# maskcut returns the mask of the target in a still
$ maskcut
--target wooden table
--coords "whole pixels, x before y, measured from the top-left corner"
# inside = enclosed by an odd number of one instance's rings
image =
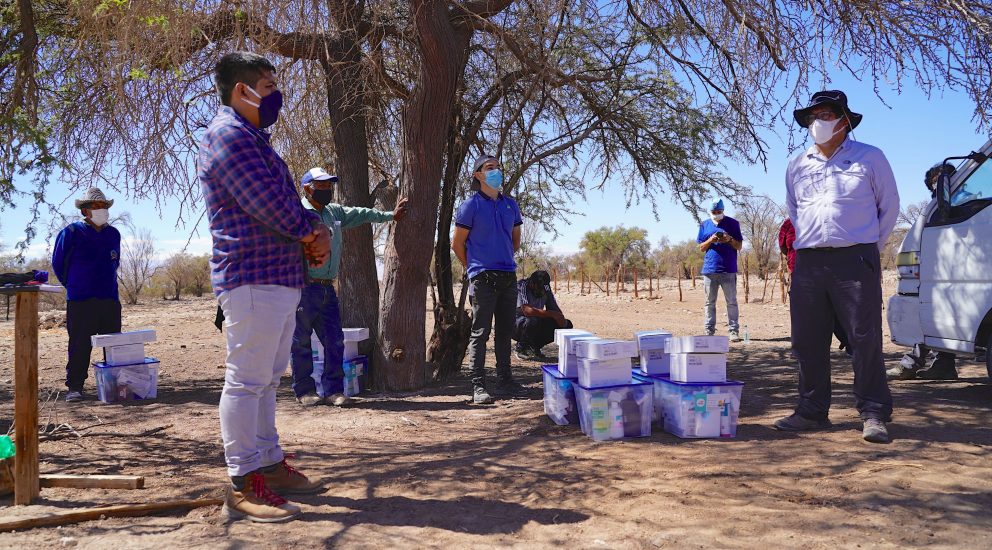
[[[13,287],[0,287],[0,294],[16,294],[15,322],[14,401],[15,456],[14,463],[14,504],[31,504],[40,494],[38,447],[38,312],[39,292],[63,292],[63,287],[48,285],[25,285]]]

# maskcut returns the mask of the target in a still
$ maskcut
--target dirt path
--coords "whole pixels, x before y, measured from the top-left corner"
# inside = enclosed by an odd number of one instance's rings
[[[863,443],[853,402],[849,358],[835,352],[834,431],[798,436],[775,432],[769,425],[795,401],[796,372],[789,358],[787,305],[741,305],[752,342],[732,346],[730,376],[746,382],[738,437],[734,440],[681,440],[657,430],[651,439],[595,444],[573,426],[558,427],[543,415],[539,364],[514,361],[515,370],[530,390],[528,396],[480,408],[466,403],[469,387],[465,378],[415,396],[369,396],[351,408],[300,409],[285,381],[280,389],[278,419],[285,449],[296,453],[301,470],[330,480],[327,493],[303,498],[306,519],[278,526],[223,522],[218,508],[197,509],[184,515],[102,520],[70,526],[0,534],[0,547],[232,547],[289,548],[335,546],[364,547],[538,547],[621,548],[692,547],[719,548],[992,547],[992,387],[986,383],[984,365],[963,363],[959,382],[893,382],[897,411],[890,446]],[[42,472],[135,474],[147,476],[145,491],[45,489],[38,505],[16,508],[0,499],[0,516],[21,517],[76,507],[220,495],[224,474],[216,408],[223,377],[223,338],[212,326],[214,302],[204,299],[126,308],[125,328],[158,327],[160,340],[147,348],[163,362],[157,402],[110,406],[92,401],[43,409],[41,418],[81,427],[102,422],[88,431],[135,434],[165,425],[169,428],[145,437],[86,436],[44,441],[41,446]],[[575,325],[606,336],[627,337],[635,330],[664,327],[678,334],[699,333],[702,323],[701,286],[694,292],[684,283],[686,301],[678,303],[671,281],[655,301],[559,293],[559,300]],[[59,329],[41,331],[41,391],[61,389],[66,333]],[[0,429],[7,429],[12,415],[12,322],[0,323]],[[887,361],[894,363],[904,351],[886,342]]]

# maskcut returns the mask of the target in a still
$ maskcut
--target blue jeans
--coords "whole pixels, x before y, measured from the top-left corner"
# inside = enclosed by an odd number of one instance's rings
[[[302,290],[302,294],[296,314],[296,326],[293,336],[291,355],[294,393],[298,397],[314,392],[331,395],[343,392],[343,334],[341,324],[338,298],[333,287],[310,283]],[[316,383],[312,377],[313,369],[311,335],[314,331],[324,349],[324,367],[321,377],[322,392],[317,392]]]
[[[705,318],[704,327],[708,334],[715,331],[716,303],[718,290],[722,289],[727,303],[728,325],[729,331],[735,333],[739,332],[739,312],[736,287],[737,273],[710,273],[703,275],[703,283],[705,294]]]

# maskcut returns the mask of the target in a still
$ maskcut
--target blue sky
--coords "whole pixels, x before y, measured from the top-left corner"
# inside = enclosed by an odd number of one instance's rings
[[[972,119],[974,106],[963,93],[950,91],[929,98],[915,87],[905,86],[900,94],[880,84],[881,101],[875,94],[873,84],[841,76],[827,87],[843,89],[848,95],[851,109],[864,115],[864,120],[855,132],[855,139],[880,147],[886,154],[893,167],[903,205],[929,198],[922,182],[923,173],[929,166],[947,156],[964,154],[983,145],[988,137],[978,132]],[[608,225],[638,226],[647,229],[650,241],[655,244],[665,235],[675,242],[695,237],[696,227],[691,215],[665,195],[660,197],[658,211],[660,222],[655,220],[649,204],[632,205],[628,210],[620,186],[608,184],[603,191],[589,191],[585,202],[573,205],[573,209],[582,214],[571,218],[569,225],[559,224],[559,237],[546,239],[555,253],[571,253],[577,251],[584,232]],[[143,226],[149,228],[157,238],[156,247],[161,259],[187,246],[187,251],[195,255],[210,251],[210,240],[204,221],[197,227],[189,225],[176,227],[178,209],[167,201],[159,212],[152,201],[131,202],[127,197],[111,196],[117,200],[111,214],[127,211]],[[784,201],[784,167],[792,153],[787,149],[788,127],[781,126],[763,135],[769,148],[768,172],[760,165],[726,164],[725,173],[731,178],[753,188],[755,193],[767,195],[780,203]],[[29,218],[27,204],[5,210],[0,218],[0,243],[7,254],[23,236],[23,229]],[[72,195],[64,185],[52,185],[48,198],[55,203],[64,200],[63,214],[72,215]],[[28,257],[47,255],[51,246],[42,233],[28,250]],[[729,215],[734,216],[734,197],[724,197]]]

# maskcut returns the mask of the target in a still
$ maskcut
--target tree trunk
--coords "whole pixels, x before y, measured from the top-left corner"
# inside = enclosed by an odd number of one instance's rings
[[[332,128],[337,164],[333,168],[339,177],[336,193],[339,203],[350,206],[373,207],[373,198],[369,192],[368,149],[367,130],[363,98],[365,94],[361,69],[360,49],[356,46],[336,55],[334,60],[324,62],[325,82],[328,99],[328,110]],[[343,249],[338,277],[338,289],[342,327],[363,327],[369,329],[369,340],[361,346],[361,350],[370,355],[369,371],[374,382],[378,363],[375,354],[371,352],[379,332],[379,285],[371,225],[366,224],[343,232]]]
[[[443,154],[459,76],[466,60],[470,31],[463,28],[455,29],[450,22],[446,4],[438,0],[413,0],[412,7],[421,58],[416,83],[402,110],[403,128],[403,166],[401,195],[409,200],[410,212],[406,220],[394,228],[386,247],[379,339],[376,354],[382,363],[376,378],[385,390],[402,391],[422,388],[430,381],[430,374],[426,361],[425,320],[426,292],[431,255],[423,252],[433,249],[441,188]]]

